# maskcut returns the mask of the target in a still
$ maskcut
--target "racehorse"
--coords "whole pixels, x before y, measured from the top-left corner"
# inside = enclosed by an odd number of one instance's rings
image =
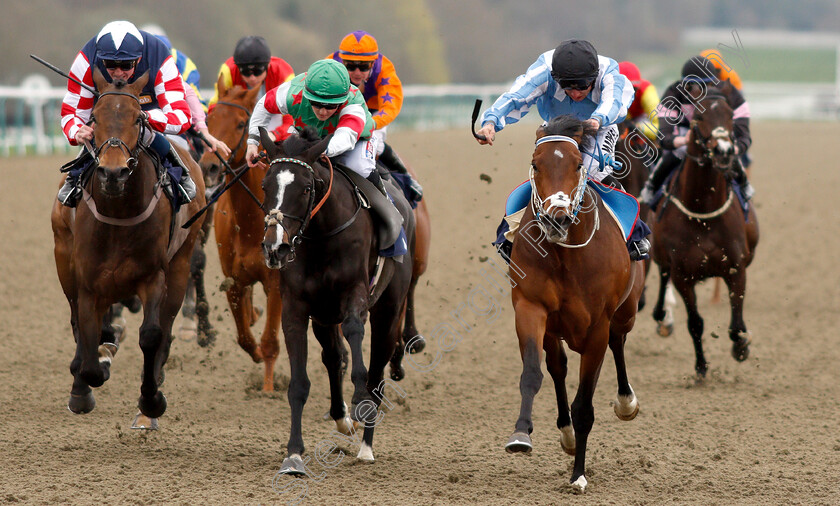
[[[166,399],[158,387],[163,381],[163,367],[169,355],[172,324],[184,298],[192,250],[201,226],[201,219],[186,231],[179,226],[204,204],[202,173],[194,162],[189,161],[198,191],[197,197],[174,215],[171,203],[161,196],[165,173],[153,160],[157,155],[141,144],[140,140],[149,126],[138,97],[148,79],[147,72],[131,84],[118,80],[109,84],[96,68],[93,78],[100,95],[93,109],[95,149],[92,154],[98,162],[85,183],[82,201],[75,210],[54,202],[51,219],[55,242],[55,259],[60,283],[69,303],[76,350],[70,369],[74,377],[68,408],[75,413],[86,413],[94,409],[95,402],[91,387],[100,387],[109,377],[111,363],[120,343],[99,330],[113,303],[137,295],[142,302],[144,318],[138,335],[144,358],[139,413],[133,427],[156,428],[158,419],[166,410]],[[185,152],[180,152],[182,160],[189,160]],[[150,419],[138,424],[141,415]]]
[[[749,354],[750,337],[743,319],[743,308],[746,283],[746,269],[753,259],[759,236],[758,224],[754,206],[750,206],[747,217],[728,181],[736,157],[733,130],[733,112],[722,95],[711,89],[699,102],[692,122],[685,164],[666,190],[666,198],[654,221],[652,255],[660,270],[660,291],[652,316],[660,325],[660,334],[667,335],[669,329],[662,329],[662,321],[666,313],[664,296],[669,279],[683,298],[688,316],[688,329],[693,341],[696,357],[695,369],[698,379],[705,378],[708,366],[702,350],[703,319],[698,312],[694,287],[697,282],[712,277],[722,277],[728,286],[731,310],[729,336],[733,343],[732,354],[737,361],[745,361]]]
[[[587,175],[581,164],[582,158],[578,147],[584,138],[596,133],[572,116],[559,116],[537,130],[537,139],[531,169],[532,198],[513,242],[510,276],[515,283],[512,293],[516,329],[523,366],[520,382],[521,402],[520,416],[505,449],[509,452],[531,452],[532,402],[542,383],[541,360],[545,349],[547,368],[555,383],[559,414],[557,421],[563,450],[575,456],[571,485],[578,491],[586,490],[585,455],[588,436],[594,421],[593,396],[607,346],[612,350],[618,376],[618,396],[614,408],[619,419],[632,420],[640,407],[627,378],[624,356],[624,342],[635,321],[638,301],[642,291],[644,275],[642,262],[631,262],[626,248],[624,235],[594,191],[586,190]],[[581,355],[579,387],[570,411],[565,386],[567,359],[562,341]]]
[[[331,397],[330,414],[340,432],[348,434],[353,431],[342,396],[341,335],[349,342],[351,354],[351,377],[354,387],[351,410],[353,419],[364,424],[363,437],[357,459],[373,462],[372,442],[378,407],[384,396],[384,370],[400,339],[401,316],[411,279],[414,221],[409,205],[394,187],[393,198],[403,217],[403,225],[409,241],[408,252],[401,262],[378,258],[379,242],[374,232],[374,216],[364,203],[391,205],[372,184],[360,176],[342,172],[328,160],[319,159],[332,136],[319,140],[314,130],[304,130],[304,136],[290,136],[279,148],[271,141],[265,129],[261,129],[261,142],[271,161],[263,185],[269,214],[266,218],[263,245],[266,265],[280,271],[283,302],[282,324],[290,365],[289,401],[291,408],[291,435],[287,446],[288,454],[279,472],[286,474],[305,474],[301,418],[310,385],[306,370],[307,354],[307,330],[311,319],[314,334],[322,346],[322,360],[328,371]],[[367,371],[362,356],[363,325],[370,310],[371,334],[369,367]]]
[[[207,116],[207,126],[212,135],[228,144],[232,149],[228,165],[248,172],[216,201],[214,214],[215,236],[223,273],[230,281],[226,294],[236,327],[238,343],[256,363],[264,362],[263,391],[274,391],[274,367],[279,351],[279,332],[282,307],[278,272],[265,266],[261,245],[265,213],[262,207],[264,195],[261,185],[266,170],[256,167],[248,169],[245,161],[248,121],[259,96],[260,88],[248,90],[238,86],[226,89],[223,79],[218,79],[219,100]],[[215,185],[224,176],[224,181],[230,181],[234,174],[222,174],[222,164],[213,152],[205,152],[200,161],[207,185]],[[266,321],[258,347],[250,329],[260,316],[260,312],[253,304],[253,284],[260,282],[266,295]]]

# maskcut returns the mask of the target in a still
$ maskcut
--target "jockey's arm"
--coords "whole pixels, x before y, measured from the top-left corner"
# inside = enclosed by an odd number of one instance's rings
[[[255,106],[249,121],[249,133],[247,143],[246,160],[251,167],[255,166],[260,143],[260,127],[267,128],[270,123],[273,116],[279,114],[288,114],[288,110],[286,99],[290,86],[289,81],[271,90],[260,98]],[[277,141],[276,135],[272,132],[267,132],[272,141]]]
[[[184,82],[176,67],[174,59],[170,56],[162,64],[155,77],[148,77],[155,80],[154,90],[158,107],[147,111],[149,123],[153,130],[165,134],[173,134],[177,135],[186,132],[191,124],[191,115],[189,106],[186,100],[186,93],[184,89]]]
[[[92,93],[71,80],[68,79],[67,90],[61,106],[61,129],[71,145],[80,145],[84,140],[93,140],[93,127],[85,124],[90,120],[94,103],[94,97]],[[91,89],[95,88],[92,78],[92,72],[88,63],[82,52],[79,52],[72,64],[70,71],[70,76],[86,85]]]
[[[393,122],[400,112],[403,102],[403,90],[401,82],[392,63],[387,58],[383,57],[382,64],[382,69],[378,78],[378,84],[376,88],[378,103],[378,111],[373,116],[375,124],[375,129],[380,129]]]
[[[337,127],[325,151],[325,155],[329,157],[333,157],[341,154],[354,148],[359,139],[365,124],[366,116],[364,105],[360,104],[348,104],[341,109]]]

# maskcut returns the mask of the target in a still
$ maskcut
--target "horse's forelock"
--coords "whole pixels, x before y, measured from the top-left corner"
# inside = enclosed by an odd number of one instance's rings
[[[119,90],[120,90],[128,86],[128,82],[125,80],[121,79],[117,79],[112,82],[114,89]]]
[[[289,136],[283,143],[283,150],[287,156],[292,157],[298,156],[320,140],[316,132],[314,138],[309,135],[306,129],[302,134]]]
[[[562,115],[552,118],[544,128],[545,135],[562,135],[571,137],[575,137],[579,135],[586,136],[594,136],[598,131],[589,127],[582,121],[571,115]]]

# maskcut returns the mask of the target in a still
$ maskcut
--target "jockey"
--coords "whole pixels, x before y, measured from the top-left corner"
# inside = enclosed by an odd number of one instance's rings
[[[200,132],[209,143],[209,151],[214,152],[218,149],[223,156],[227,157],[231,154],[229,147],[223,142],[211,135],[206,124],[206,107],[203,103],[198,87],[200,75],[193,61],[183,53],[173,48],[170,41],[161,27],[154,24],[148,24],[140,29],[154,35],[159,39],[169,48],[184,81],[185,97],[191,113],[191,127]],[[169,141],[178,143],[184,150],[189,150],[189,145],[183,141],[183,137],[175,136],[170,136]],[[196,140],[195,146],[199,157],[203,150]]]
[[[483,115],[481,128],[476,134],[485,136],[485,140],[478,139],[479,144],[493,144],[496,134],[508,124],[517,122],[536,104],[541,117],[546,121],[563,114],[570,114],[598,129],[595,138],[587,138],[581,146],[582,164],[591,179],[620,187],[618,181],[612,176],[614,147],[618,138],[617,123],[623,120],[633,99],[633,89],[629,81],[619,73],[615,60],[598,54],[592,44],[583,40],[567,40],[554,49],[541,54],[524,74],[518,77],[509,91],[500,96]],[[633,260],[645,259],[650,246],[642,231],[648,227],[639,220],[627,248]],[[512,238],[521,217],[506,217],[512,228],[498,248],[509,258]]]
[[[215,86],[215,92],[209,103],[209,108],[213,108],[219,99],[218,79],[221,79],[226,89],[237,85],[249,90],[258,87],[262,89],[258,96],[263,96],[268,91],[292,80],[295,76],[293,69],[286,61],[278,57],[271,56],[271,52],[265,39],[260,36],[247,36],[240,39],[236,45],[233,56],[227,59],[220,68],[219,75]],[[273,130],[275,137],[281,140],[288,136],[288,132],[292,124],[292,117],[286,114],[282,119],[282,123]]]
[[[699,55],[709,60],[719,71],[719,80],[724,81],[729,80],[730,82],[738,91],[743,92],[743,85],[740,77],[736,71],[725,63],[719,51],[715,49],[708,49],[701,52]]]
[[[343,164],[372,183],[390,200],[376,166],[375,156],[377,139],[371,136],[375,124],[360,90],[351,84],[350,78],[345,66],[332,59],[318,60],[311,65],[307,72],[271,90],[257,102],[249,124],[249,134],[246,159],[250,167],[256,165],[260,141],[259,127],[265,127],[271,122],[272,116],[284,114],[293,116],[294,124],[288,133],[301,131],[308,126],[313,128],[322,136],[333,134],[324,154],[329,157],[337,157],[337,161]],[[402,230],[395,246],[389,247],[390,252],[379,252],[384,256],[396,256],[405,254],[405,235]],[[269,135],[274,142],[280,138],[270,131]]]
[[[378,51],[377,40],[369,33],[359,30],[346,35],[340,44],[339,49],[327,57],[344,64],[347,68],[352,84],[361,91],[376,125],[371,137],[377,137],[377,157],[389,170],[408,175],[408,170],[390,145],[386,144],[387,127],[399,114],[403,101],[402,84],[391,61]],[[418,202],[422,196],[422,187],[411,176],[410,191]]]
[[[619,62],[619,72],[629,80],[634,89],[634,99],[628,110],[627,116],[646,137],[652,141],[657,141],[657,132],[659,125],[656,108],[661,100],[654,85],[647,80],[643,79],[637,66],[629,61]]]
[[[667,88],[658,109],[661,131],[664,136],[661,141],[662,157],[644,185],[639,200],[653,207],[656,194],[669,174],[682,162],[686,155],[687,145],[691,140],[690,128],[695,108],[695,101],[706,94],[706,86],[715,86],[721,82],[717,70],[711,61],[703,57],[693,56],[682,67],[682,78]],[[754,191],[748,180],[740,159],[751,144],[749,121],[750,115],[749,106],[741,93],[733,87],[725,95],[728,105],[733,109],[733,125],[736,156],[733,168],[735,173],[734,180],[739,184],[742,196],[746,201],[752,198]]]
[[[178,200],[192,201],[197,191],[188,170],[164,134],[181,134],[189,128],[191,117],[185,94],[183,80],[167,47],[155,36],[137,29],[135,25],[127,21],[114,21],[105,25],[96,37],[89,40],[75,58],[70,71],[70,76],[94,89],[93,70],[98,67],[107,81],[122,80],[130,83],[148,71],[149,79],[140,96],[141,107],[147,114],[150,127],[141,142],[156,152],[166,168],[174,187],[172,192],[181,196]],[[61,127],[70,144],[75,146],[93,140],[95,123],[88,125],[96,99],[92,93],[69,79],[61,110]],[[78,185],[80,177],[85,167],[78,163],[70,172],[58,195],[59,202],[69,207],[75,207],[82,192]],[[77,160],[82,161],[86,155],[84,149]]]

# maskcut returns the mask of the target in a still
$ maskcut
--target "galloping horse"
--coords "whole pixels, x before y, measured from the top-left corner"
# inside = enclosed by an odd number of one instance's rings
[[[746,216],[727,180],[736,156],[733,138],[733,112],[723,97],[710,88],[708,93],[698,104],[692,124],[686,159],[681,171],[673,180],[666,192],[667,199],[656,216],[653,226],[652,256],[660,269],[660,291],[652,316],[660,325],[660,334],[669,335],[668,329],[661,326],[665,316],[664,297],[669,279],[683,298],[687,310],[689,331],[693,341],[696,357],[695,369],[699,379],[705,377],[708,366],[702,348],[703,320],[697,309],[694,287],[697,282],[710,277],[722,277],[728,286],[731,310],[729,337],[733,341],[732,356],[742,362],[748,357],[750,338],[742,316],[746,283],[746,268],[752,261],[759,236],[758,222],[753,205]]]
[[[202,223],[198,220],[186,231],[179,226],[204,204],[204,187],[199,167],[193,161],[191,169],[198,190],[196,198],[174,215],[169,200],[161,197],[164,169],[156,169],[153,153],[138,142],[149,127],[138,97],[149,77],[146,73],[131,84],[118,80],[109,85],[97,68],[93,77],[98,89],[102,91],[93,109],[97,166],[85,184],[83,198],[76,210],[55,202],[51,216],[55,242],[55,257],[59,280],[70,305],[72,327],[76,344],[76,353],[70,367],[74,380],[68,407],[73,413],[86,413],[94,409],[95,401],[90,387],[99,387],[109,378],[111,362],[119,344],[100,331],[103,318],[113,303],[138,295],[142,303],[144,316],[139,335],[144,361],[139,409],[149,419],[142,426],[154,428],[166,408],[166,399],[158,387],[163,381],[163,367],[169,355],[172,325],[185,293],[191,253]],[[190,160],[186,153],[180,152],[182,160]]]
[[[618,395],[614,410],[619,419],[632,420],[640,407],[627,378],[624,357],[624,342],[635,321],[637,306],[643,287],[643,264],[630,261],[621,229],[611,218],[602,200],[586,187],[587,175],[581,164],[582,159],[578,146],[585,136],[593,135],[582,122],[571,116],[559,116],[538,130],[531,171],[532,199],[514,239],[511,259],[512,299],[523,369],[520,381],[521,403],[520,415],[506,448],[509,452],[531,452],[532,402],[542,383],[542,350],[546,352],[547,368],[555,383],[559,414],[557,421],[563,450],[576,457],[570,483],[578,492],[586,489],[585,455],[588,436],[594,421],[593,396],[607,346],[612,350],[618,376]],[[570,412],[565,387],[567,360],[562,341],[581,355],[580,384]],[[532,240],[536,229],[540,232],[537,241]]]
[[[315,132],[304,131],[305,138],[292,136],[278,148],[261,128],[261,140],[272,162],[263,183],[268,210],[263,245],[266,265],[280,271],[283,303],[282,324],[290,365],[289,401],[291,408],[291,433],[281,474],[306,474],[301,456],[304,450],[301,426],[302,411],[309,393],[310,382],[307,375],[307,330],[311,319],[314,334],[323,347],[322,360],[328,371],[331,397],[330,415],[340,432],[347,434],[353,431],[342,395],[341,334],[349,341],[352,361],[351,376],[354,387],[351,410],[353,419],[364,423],[363,439],[357,459],[373,462],[372,442],[378,407],[384,396],[384,368],[393,355],[400,337],[401,316],[411,279],[414,222],[410,207],[397,191],[393,192],[394,201],[403,216],[406,235],[409,239],[409,252],[402,262],[378,258],[379,243],[375,234],[373,213],[365,208],[360,188],[366,188],[367,199],[376,208],[376,200],[385,205],[390,205],[374,186],[361,176],[341,172],[330,163],[319,160],[331,136],[319,141]],[[370,363],[367,371],[362,356],[363,325],[369,310],[371,321]]]
[[[228,89],[221,78],[218,85],[220,99],[207,116],[207,126],[212,135],[228,144],[233,149],[228,164],[248,172],[217,201],[214,214],[215,236],[223,273],[232,282],[225,292],[236,326],[238,343],[256,363],[264,362],[263,391],[274,391],[274,367],[279,351],[279,332],[282,307],[278,272],[266,267],[261,247],[265,213],[261,205],[264,195],[261,185],[266,170],[256,167],[248,169],[245,160],[248,121],[259,96],[260,88],[248,90],[238,86]],[[260,316],[253,304],[253,284],[261,282],[267,299],[265,325],[258,348],[250,328]],[[222,176],[222,165],[214,153],[206,152],[200,161],[208,186],[216,184]],[[229,181],[234,174],[225,174],[225,181]]]

